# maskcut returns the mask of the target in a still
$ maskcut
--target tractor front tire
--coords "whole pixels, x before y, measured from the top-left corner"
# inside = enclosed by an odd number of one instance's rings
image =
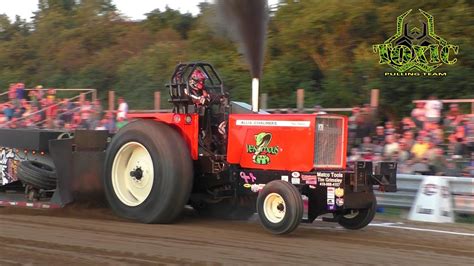
[[[375,195],[371,192],[371,204],[369,208],[363,209],[350,210],[350,211],[342,215],[338,221],[339,224],[346,229],[355,230],[361,229],[367,226],[373,219],[375,215],[376,211],[376,206],[377,204]]]
[[[105,164],[104,185],[106,198],[113,211],[118,215],[125,218],[136,220],[145,223],[173,223],[182,212],[189,198],[192,187],[193,177],[192,161],[189,150],[185,142],[178,132],[166,124],[153,121],[139,120],[130,123],[121,129],[113,138],[111,143],[108,147]]]
[[[257,199],[257,211],[261,223],[265,229],[274,234],[287,234],[295,230],[301,222],[304,210],[302,196],[298,189],[293,185],[287,182],[279,180],[275,180],[267,184],[260,192]]]

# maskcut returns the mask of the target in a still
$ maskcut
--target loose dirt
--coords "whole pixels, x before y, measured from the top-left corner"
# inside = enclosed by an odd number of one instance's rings
[[[351,231],[340,228],[337,224],[321,222],[301,226],[292,234],[285,236],[274,236],[266,232],[255,219],[251,221],[225,221],[205,219],[196,216],[191,210],[187,210],[180,222],[170,225],[154,225],[134,223],[117,218],[107,209],[88,209],[75,206],[59,210],[39,210],[0,208],[0,265],[32,264],[79,265],[104,264],[121,265],[138,264],[142,265],[177,264],[243,264],[342,265],[354,264],[375,265],[472,265],[474,258],[474,237],[415,231],[370,226],[358,231]],[[459,232],[474,233],[474,225],[438,225],[409,222],[409,226]]]

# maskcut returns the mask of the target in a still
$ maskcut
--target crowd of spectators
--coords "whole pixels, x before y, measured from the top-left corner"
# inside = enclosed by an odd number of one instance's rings
[[[425,174],[455,176],[474,176],[474,115],[461,114],[458,104],[450,104],[448,110],[443,111],[443,105],[441,101],[432,96],[426,101],[418,101],[410,116],[404,117],[399,121],[387,121],[383,123],[378,122],[376,110],[367,105],[354,107],[349,118],[349,151],[348,161],[349,165],[358,160],[385,161],[396,161],[398,165],[398,172],[405,174]],[[120,97],[118,103],[118,109],[113,111],[105,111],[99,99],[92,102],[85,100],[81,103],[64,98],[57,98],[55,89],[45,89],[41,86],[37,86],[33,89],[27,91],[23,83],[11,84],[8,93],[8,101],[0,105],[0,127],[19,128],[39,128],[72,130],[79,129],[94,129],[115,132],[127,123],[128,104]],[[320,106],[317,106],[317,114],[324,114]]]
[[[400,122],[390,120],[380,124],[376,124],[375,112],[370,106],[354,107],[349,120],[349,140],[351,148],[348,160],[349,164],[359,160],[388,161],[396,161],[398,165],[398,173],[409,174],[441,175],[450,176],[469,176],[474,177],[474,116],[461,113],[458,104],[451,104],[443,114],[443,103],[432,96],[426,101],[417,102],[410,116],[402,118]]]
[[[86,99],[80,100],[80,97],[75,97],[73,101],[68,98],[58,98],[55,88],[45,89],[40,85],[34,88],[26,91],[24,83],[16,83],[10,85],[8,92],[8,100],[0,104],[0,127],[7,128],[27,128],[50,129],[64,129],[68,130],[83,129],[89,129],[106,130],[114,132],[125,125],[127,121],[128,106],[123,98],[119,98],[119,110],[105,111],[99,98],[92,102]]]

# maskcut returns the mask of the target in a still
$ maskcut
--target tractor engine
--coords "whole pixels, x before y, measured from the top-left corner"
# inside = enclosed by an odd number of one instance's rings
[[[339,115],[323,115],[309,114],[293,115],[274,114],[270,115],[256,114],[231,114],[229,120],[228,163],[237,164],[244,168],[250,168],[272,170],[309,171],[321,169],[328,170],[340,170],[345,169],[347,145],[347,118]]]

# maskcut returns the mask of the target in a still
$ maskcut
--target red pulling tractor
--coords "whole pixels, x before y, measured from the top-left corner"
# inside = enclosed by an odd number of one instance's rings
[[[373,191],[374,186],[389,192],[396,191],[396,162],[381,162],[375,165],[367,161],[356,162],[353,171],[346,171],[347,129],[347,118],[339,115],[295,114],[274,114],[252,112],[248,104],[231,102],[220,78],[212,66],[206,63],[190,63],[177,65],[168,86],[174,108],[172,113],[129,114],[130,123],[113,136],[103,131],[77,131],[72,134],[58,131],[0,129],[0,161],[2,168],[2,182],[0,188],[0,205],[51,208],[82,200],[100,200],[104,195],[109,205],[117,215],[145,223],[172,223],[181,213],[186,205],[190,205],[200,214],[232,219],[245,219],[257,213],[264,228],[276,235],[292,232],[302,221],[311,223],[320,215],[331,213],[333,217],[322,220],[336,222],[347,229],[360,229],[369,224],[375,215],[376,201]],[[192,75],[198,70],[206,78],[202,80],[206,92],[195,96]],[[304,207],[303,199],[307,199],[307,218],[303,219]]]

